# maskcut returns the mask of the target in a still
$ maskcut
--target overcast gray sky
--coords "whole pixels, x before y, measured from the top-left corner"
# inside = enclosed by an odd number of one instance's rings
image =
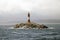
[[[0,22],[4,22],[7,21],[5,22],[10,21],[14,20],[12,21],[17,20],[19,20],[28,19],[26,18],[27,16],[28,10],[31,14],[31,19],[35,19],[33,20],[38,19],[55,19],[60,20],[60,0],[0,0]],[[26,17],[25,17],[25,16],[26,16]]]

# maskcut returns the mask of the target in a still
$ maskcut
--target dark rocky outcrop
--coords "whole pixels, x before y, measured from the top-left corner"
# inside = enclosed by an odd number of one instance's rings
[[[20,28],[24,27],[25,28],[30,28],[28,29],[32,28],[30,29],[35,28],[39,28],[37,29],[43,28],[41,29],[45,28],[49,28],[48,27],[42,24],[40,25],[41,24],[32,23],[28,24],[26,23],[22,23],[20,24],[16,24],[16,27],[14,28]]]

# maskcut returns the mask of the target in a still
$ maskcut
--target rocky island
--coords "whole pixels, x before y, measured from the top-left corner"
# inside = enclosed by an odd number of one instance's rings
[[[38,29],[49,28],[43,24],[39,24],[31,22],[30,19],[30,13],[28,11],[28,21],[25,23],[15,24],[17,25],[13,28],[21,28],[26,29],[26,28],[30,29],[37,28]]]

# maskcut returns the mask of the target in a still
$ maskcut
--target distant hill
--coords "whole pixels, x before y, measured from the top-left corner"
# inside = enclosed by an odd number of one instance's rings
[[[40,20],[42,19],[38,20],[34,20],[37,22],[44,23],[60,23],[60,20],[52,19],[47,19],[49,20],[46,19],[42,20],[44,19]]]
[[[31,20],[32,22],[43,23],[60,23],[60,20],[54,20],[50,19],[52,20],[48,19],[49,20],[43,19],[45,20],[39,19],[41,20]],[[14,24],[26,22],[28,21],[24,20],[26,21],[22,20],[14,20],[10,21],[4,21],[0,22],[0,24]]]

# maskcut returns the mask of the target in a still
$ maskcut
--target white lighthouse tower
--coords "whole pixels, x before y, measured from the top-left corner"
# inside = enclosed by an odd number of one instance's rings
[[[30,21],[30,13],[28,11],[28,24],[32,23]]]

